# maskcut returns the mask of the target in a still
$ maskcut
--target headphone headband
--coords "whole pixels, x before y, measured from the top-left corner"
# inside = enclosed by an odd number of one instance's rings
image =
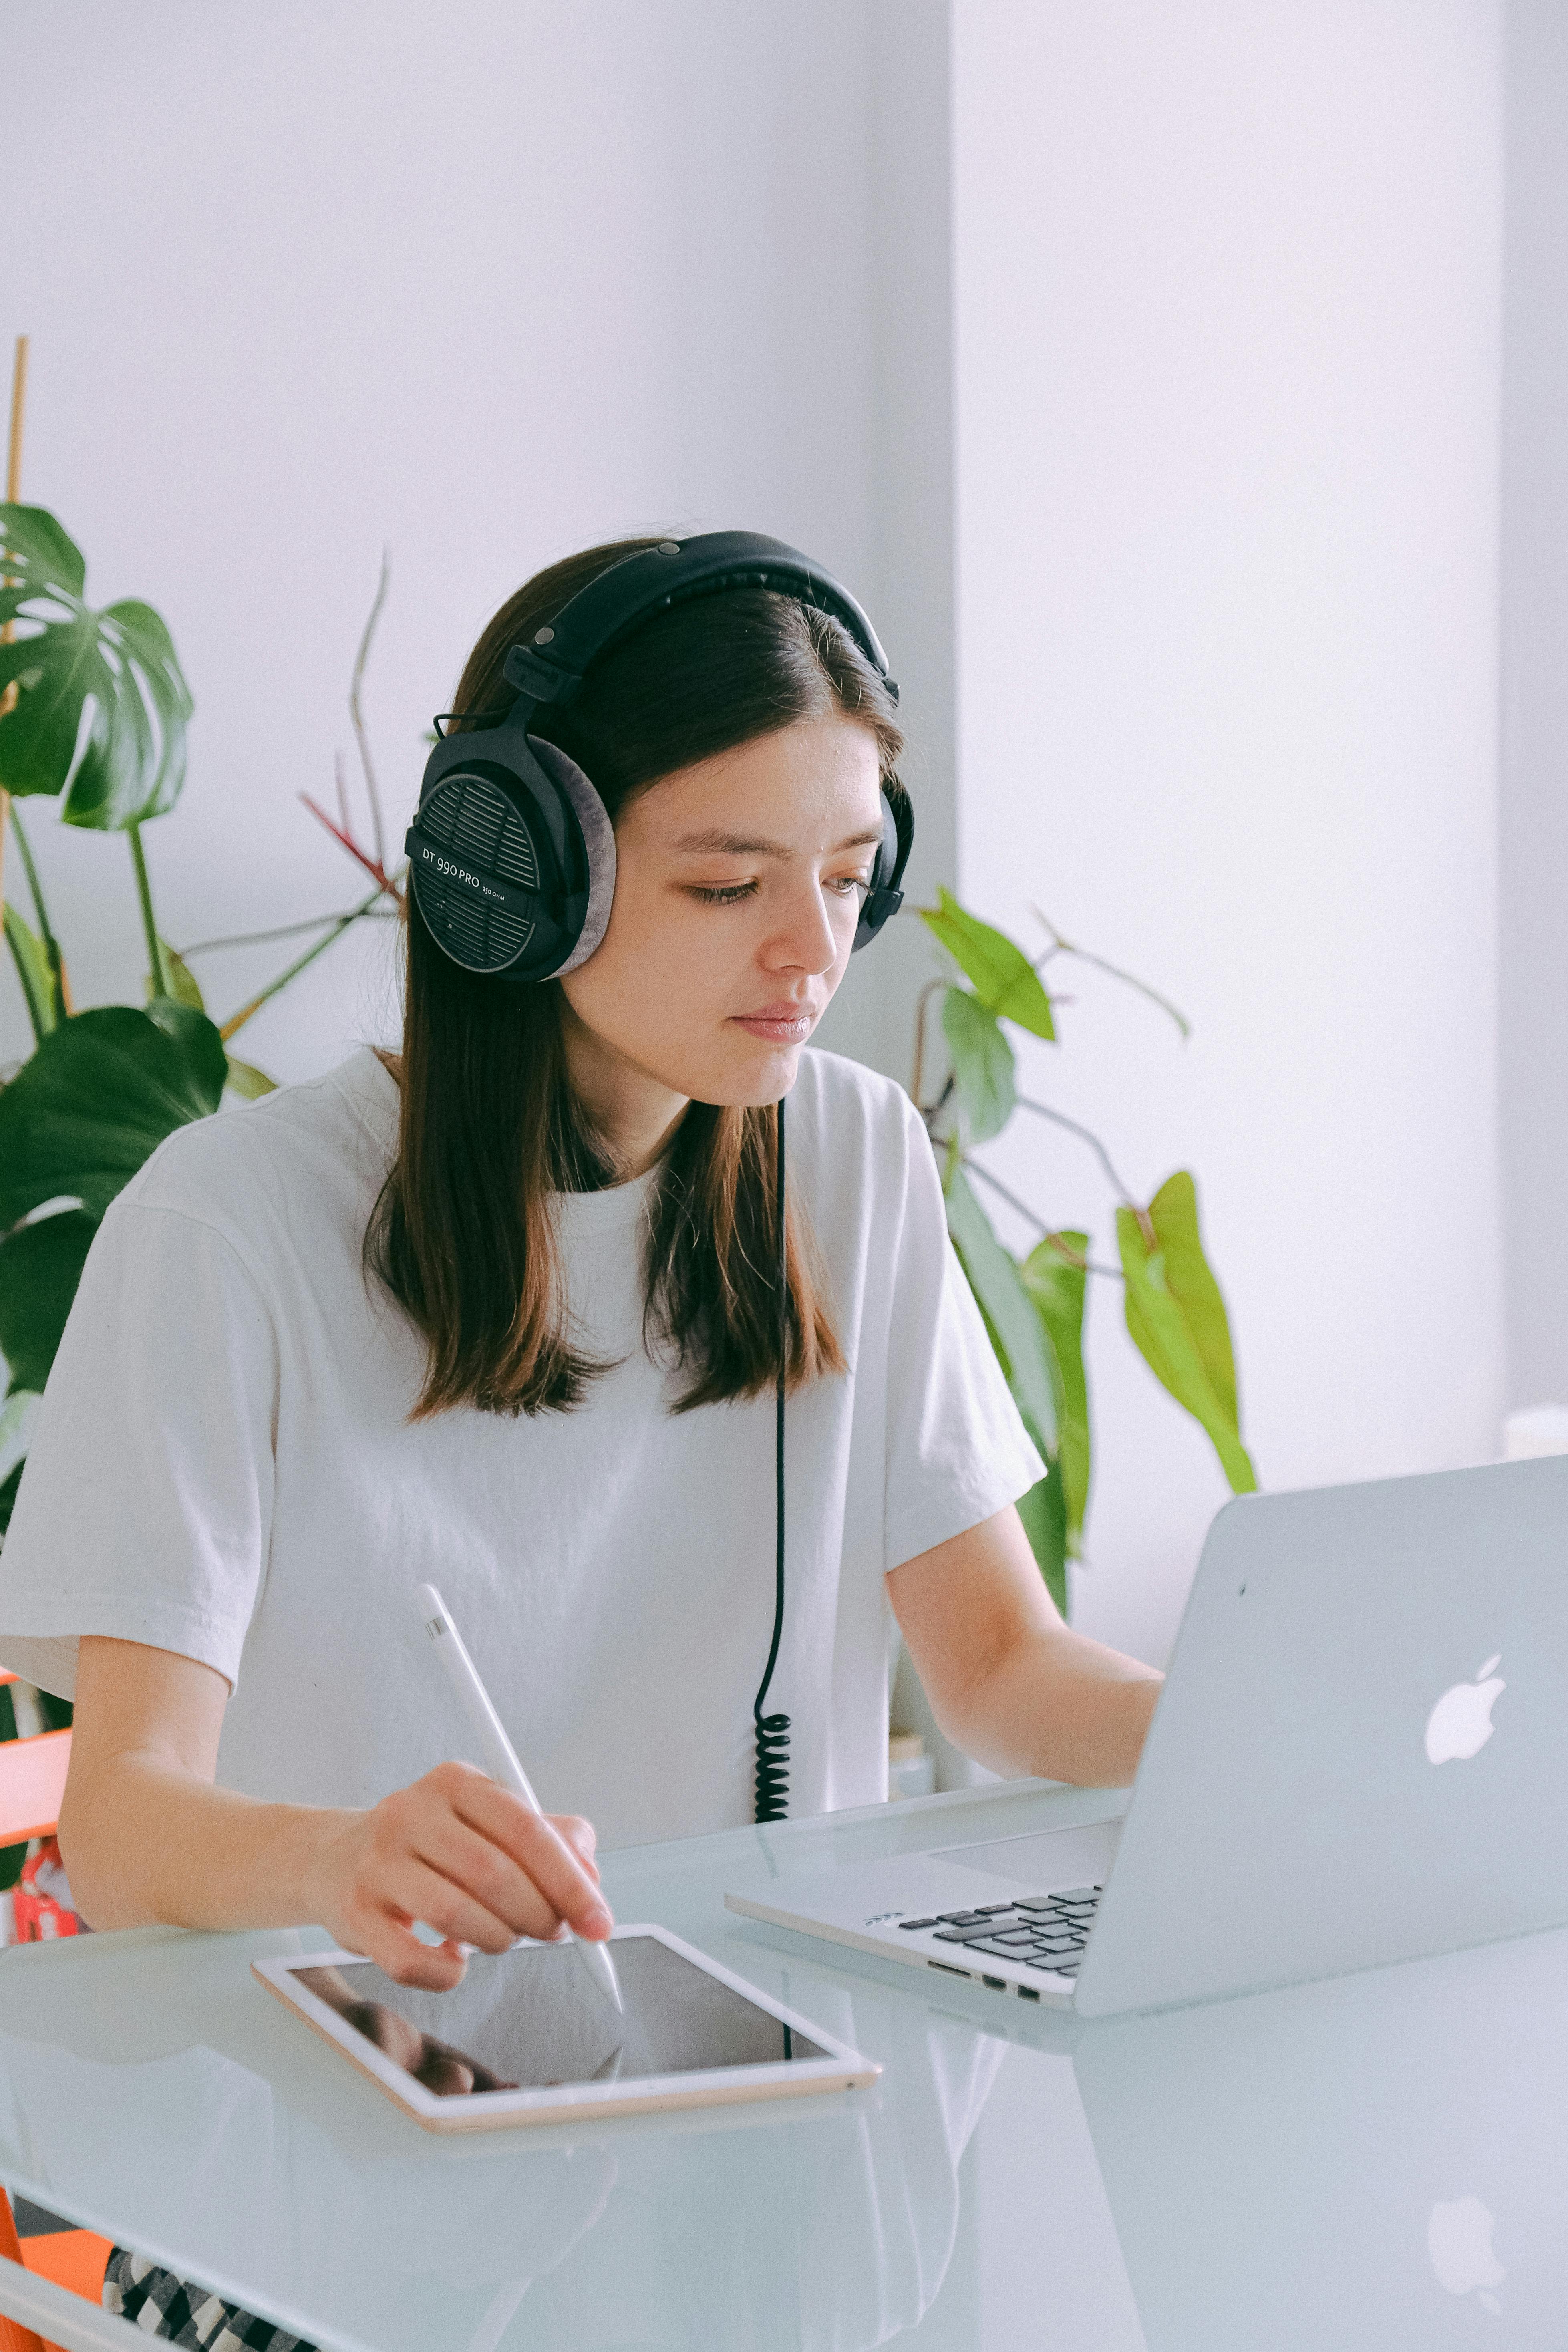
[[[591,663],[653,614],[694,597],[744,587],[768,588],[831,614],[853,635],[896,701],[899,692],[870,621],[855,598],[810,558],[784,543],[760,534],[733,531],[704,534],[684,541],[668,540],[620,559],[582,588],[529,643],[513,647],[503,664],[506,680],[532,701],[564,704],[575,695]]]
[[[615,884],[615,837],[605,806],[591,781],[557,745],[530,733],[540,707],[570,703],[592,662],[650,615],[689,598],[742,587],[765,588],[831,614],[851,634],[895,700],[898,691],[869,620],[853,596],[812,560],[777,540],[745,532],[725,532],[658,543],[615,561],[505,657],[503,674],[518,699],[478,731],[439,738],[426,762],[416,818],[405,839],[413,898],[432,938],[450,960],[475,975],[524,983],[568,974],[595,952],[607,925]],[[896,804],[883,788],[883,835],[852,944],[862,949],[899,909],[913,819],[902,795]]]

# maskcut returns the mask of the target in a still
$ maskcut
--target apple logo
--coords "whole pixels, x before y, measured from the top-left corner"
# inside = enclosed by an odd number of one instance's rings
[[[1474,1683],[1459,1683],[1444,1693],[1431,1711],[1426,1728],[1426,1751],[1432,1764],[1472,1759],[1492,1736],[1491,1708],[1506,1683],[1494,1675],[1501,1655],[1497,1653],[1482,1665]]]
[[[1427,2223],[1427,2246],[1431,2264],[1440,2284],[1453,2296],[1475,2294],[1484,2308],[1497,2314],[1502,2307],[1493,2291],[1507,2275],[1492,2249],[1493,2215],[1479,2198],[1469,2194],[1451,2201],[1438,2201],[1433,2205]]]

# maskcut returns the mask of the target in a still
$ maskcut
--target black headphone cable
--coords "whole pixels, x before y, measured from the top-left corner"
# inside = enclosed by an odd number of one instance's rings
[[[789,1328],[785,1199],[785,1106],[782,1097],[776,1108],[776,1162],[775,1192],[777,1233],[778,1348],[775,1406],[775,1610],[772,1641],[766,1668],[753,1703],[756,1746],[754,1821],[760,1824],[784,1819],[787,1814],[791,1717],[783,1712],[763,1716],[763,1705],[778,1658],[784,1624],[785,1558],[784,1426]]]

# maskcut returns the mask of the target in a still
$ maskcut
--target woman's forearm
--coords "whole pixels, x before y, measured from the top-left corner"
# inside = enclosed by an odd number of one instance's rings
[[[227,1684],[215,1670],[174,1654],[103,1636],[79,1643],[72,1755],[58,1835],[79,1913],[100,1929],[162,1923],[219,1930],[319,1924],[343,1948],[368,1955],[398,1981],[447,1988],[462,1976],[465,1946],[500,1952],[520,1934],[549,1938],[567,1921],[578,1933],[602,1938],[614,1924],[598,1889],[591,1825],[570,1817],[542,1817],[472,1767],[448,1761],[364,1810],[264,1802],[214,1785]],[[422,1921],[444,1940],[433,1946],[412,1931]]]
[[[967,1755],[1005,1777],[1026,1774],[1088,1786],[1121,1787],[1131,1782],[1163,1682],[1157,1671],[1060,1625],[1028,1632],[1004,1649],[985,1674],[938,1715],[943,1730]]]
[[[60,1847],[77,1908],[90,1926],[102,1929],[153,1924],[218,1929],[302,1925],[318,1916],[310,1893],[322,1851],[353,1816],[333,1811],[257,1801],[203,1781],[186,1769],[159,1755],[121,1751],[110,1769],[73,1773],[60,1817]]]
[[[889,1574],[889,1599],[941,1728],[963,1752],[1005,1777],[1027,1774],[1091,1786],[1124,1786],[1132,1780],[1163,1679],[1156,1670],[1078,1633],[1064,1623],[1047,1591],[1016,1508],[1009,1507]]]

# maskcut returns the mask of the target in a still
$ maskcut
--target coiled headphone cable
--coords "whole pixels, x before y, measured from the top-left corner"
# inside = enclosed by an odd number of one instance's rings
[[[760,1824],[785,1819],[787,1812],[791,1718],[785,1713],[763,1714],[763,1705],[779,1654],[784,1622],[785,1556],[784,1432],[789,1326],[785,1196],[785,1104],[782,1097],[776,1108],[776,1165],[775,1193],[777,1227],[778,1357],[775,1411],[775,1610],[772,1643],[764,1674],[753,1702],[756,1748],[754,1820]]]

